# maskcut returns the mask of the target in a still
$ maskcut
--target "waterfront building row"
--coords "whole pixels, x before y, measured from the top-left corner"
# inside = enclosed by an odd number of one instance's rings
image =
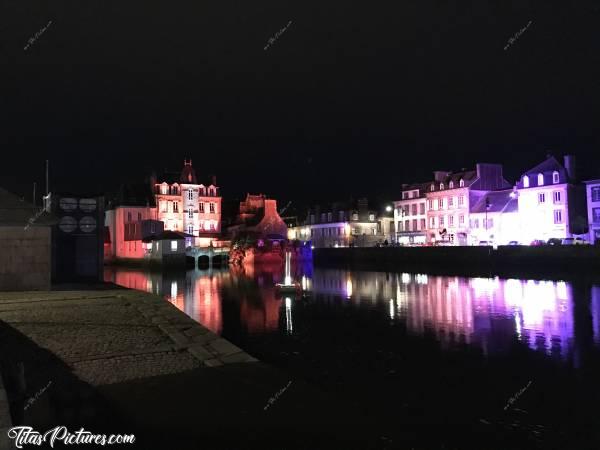
[[[402,186],[401,199],[394,202],[394,226],[397,242],[404,245],[466,245],[491,244],[504,245],[512,243],[528,244],[534,240],[562,239],[586,234],[589,229],[589,242],[598,239],[600,231],[600,180],[588,182],[588,206],[586,211],[586,195],[584,187],[576,178],[574,156],[566,155],[562,165],[553,155],[522,174],[518,181],[512,185],[504,178],[501,165],[477,163],[474,170],[463,170],[456,173],[436,171],[431,181]]]

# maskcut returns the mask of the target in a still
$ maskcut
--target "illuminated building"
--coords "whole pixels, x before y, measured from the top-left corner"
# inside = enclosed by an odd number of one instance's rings
[[[585,196],[581,187],[575,184],[575,164],[574,157],[567,155],[564,159],[564,166],[554,157],[550,156],[543,162],[524,173],[516,184],[517,189],[518,205],[522,234],[521,243],[528,243],[536,239],[547,240],[551,238],[561,239],[585,232],[587,220],[584,210],[584,200]]]
[[[183,169],[178,177],[166,174],[162,180],[154,182],[154,189],[157,219],[163,222],[166,230],[183,232],[194,236],[194,246],[199,247],[209,246],[211,242],[217,239],[221,231],[221,207],[222,201],[214,175],[208,183],[199,183],[191,160],[185,160]]]
[[[309,210],[306,218],[302,224],[289,230],[288,238],[307,242],[312,240],[312,246],[319,248],[327,247],[370,246],[383,242],[389,235],[384,234],[380,216],[375,208],[370,208],[368,199],[359,199],[358,201],[338,202],[325,206],[315,206]]]
[[[427,207],[426,192],[429,183],[411,184],[402,184],[402,199],[394,202],[394,219],[396,234],[396,241],[403,245],[425,244],[427,236],[427,216],[426,211]]]
[[[592,245],[600,242],[600,179],[596,179],[594,180],[589,180],[584,182],[586,186],[587,213],[589,232],[589,241]]]
[[[484,196],[471,208],[469,221],[471,241],[475,244],[484,241],[498,245],[506,245],[512,241],[519,241],[521,235],[520,230],[520,224],[518,210],[518,201],[512,189],[497,191],[490,192]]]

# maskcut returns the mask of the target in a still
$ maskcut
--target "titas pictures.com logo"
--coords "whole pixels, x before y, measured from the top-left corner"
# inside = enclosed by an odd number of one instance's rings
[[[32,427],[26,426],[17,426],[9,429],[8,434],[9,439],[13,440],[14,444],[17,449],[22,449],[24,445],[30,445],[41,446],[47,443],[52,449],[59,441],[66,445],[97,445],[104,446],[118,444],[131,444],[135,443],[135,437],[133,434],[129,435],[113,434],[114,435],[94,434],[81,428],[80,430],[73,432],[69,432],[66,426],[58,426],[44,433],[36,432]]]

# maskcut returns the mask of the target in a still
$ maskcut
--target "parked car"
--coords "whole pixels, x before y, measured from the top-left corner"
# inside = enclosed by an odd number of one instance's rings
[[[516,241],[512,240],[514,241],[509,241],[508,244],[510,246],[515,246],[520,245],[518,241]]]
[[[530,246],[541,246],[546,245],[545,241],[537,239],[535,240],[533,240],[530,244]]]
[[[579,237],[573,237],[569,238],[566,238],[562,240],[562,245],[586,245],[587,243],[583,238]]]
[[[483,241],[479,241],[479,246],[492,246],[492,243],[489,241],[481,240]]]
[[[547,242],[548,245],[562,245],[564,241],[558,238],[550,238]]]

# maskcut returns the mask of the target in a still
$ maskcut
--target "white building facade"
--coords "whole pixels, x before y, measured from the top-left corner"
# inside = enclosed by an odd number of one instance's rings
[[[591,244],[596,244],[600,243],[600,179],[596,179],[594,180],[589,180],[584,182],[586,186],[586,200],[588,223],[588,239]]]

